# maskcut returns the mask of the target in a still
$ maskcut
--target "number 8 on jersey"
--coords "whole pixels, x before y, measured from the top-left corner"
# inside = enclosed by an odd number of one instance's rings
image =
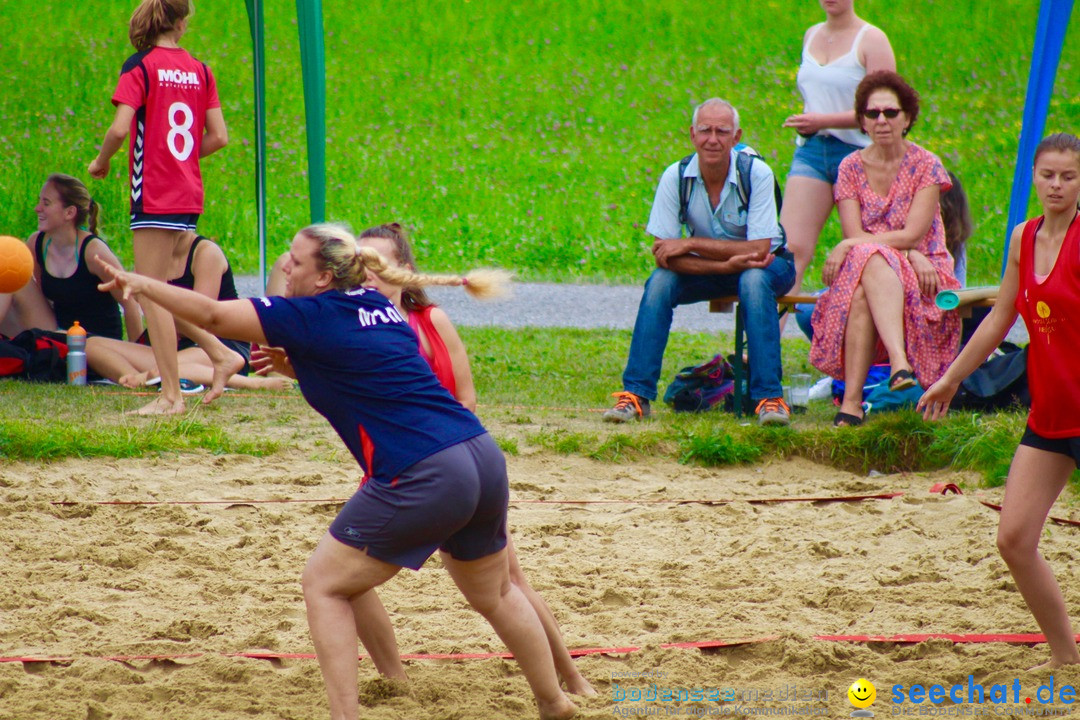
[[[180,214],[201,214],[203,210],[203,188],[199,164],[200,148],[207,110],[221,107],[214,78],[208,67],[182,49],[156,46],[132,55],[124,64],[112,102],[135,108],[130,135],[131,141],[129,168],[131,187],[131,212],[159,215]]]

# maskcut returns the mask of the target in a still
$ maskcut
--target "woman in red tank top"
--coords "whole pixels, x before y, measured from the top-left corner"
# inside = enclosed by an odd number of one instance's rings
[[[476,394],[465,346],[446,313],[432,303],[422,288],[404,287],[390,284],[369,271],[366,286],[372,287],[389,298],[404,316],[418,336],[421,355],[428,361],[440,382],[468,409],[476,412]],[[551,648],[557,671],[571,693],[589,696],[595,694],[595,690],[579,672],[564,643],[558,623],[543,598],[532,588],[521,569],[511,537],[507,532],[507,548],[511,582],[523,592],[541,619]],[[375,249],[391,262],[417,272],[409,239],[398,223],[376,226],[361,233],[358,243]],[[394,647],[395,651],[382,659],[389,669],[388,675],[404,677],[404,670],[393,639],[393,629],[385,610],[375,593],[368,593],[373,612],[387,618],[379,629],[391,643],[376,642],[373,647]],[[377,662],[381,673],[384,667]]]
[[[1023,317],[1030,337],[1027,374],[1032,401],[1027,427],[1009,470],[996,543],[1025,601],[1045,635],[1052,654],[1045,668],[1080,663],[1075,637],[1059,585],[1038,547],[1046,517],[1080,460],[1080,384],[1073,365],[1080,348],[1080,317],[1070,311],[1080,303],[1080,220],[1077,215],[1080,198],[1080,138],[1062,133],[1049,136],[1037,146],[1034,161],[1034,183],[1044,214],[1014,228],[1008,261],[994,308],[941,379],[927,390],[918,404],[927,420],[943,417],[961,381],[977,368],[1004,338],[1020,313]]]

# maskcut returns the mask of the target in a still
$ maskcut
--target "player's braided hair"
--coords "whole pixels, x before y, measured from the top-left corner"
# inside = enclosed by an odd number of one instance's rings
[[[129,23],[129,38],[135,49],[140,51],[149,49],[160,36],[176,29],[178,24],[194,11],[190,0],[143,0],[132,14]]]
[[[333,223],[321,223],[302,228],[301,233],[319,244],[318,256],[324,269],[330,271],[334,277],[333,286],[337,289],[350,289],[362,285],[368,268],[385,281],[399,286],[422,287],[435,285],[444,286],[463,286],[468,293],[477,299],[487,299],[504,295],[512,275],[508,271],[493,269],[480,269],[471,271],[464,276],[419,274],[405,268],[392,266],[373,248],[357,246],[355,237],[344,225]]]

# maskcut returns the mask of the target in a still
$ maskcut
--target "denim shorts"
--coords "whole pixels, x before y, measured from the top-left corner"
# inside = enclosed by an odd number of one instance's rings
[[[861,149],[857,146],[848,144],[830,135],[817,134],[807,139],[804,145],[797,147],[793,157],[789,175],[813,178],[834,185],[837,179],[839,166],[842,160],[852,152]]]
[[[440,451],[408,467],[391,484],[368,479],[349,500],[329,527],[330,535],[343,544],[364,550],[375,559],[416,570],[439,548],[455,559],[465,561],[476,560],[498,552],[506,546],[506,526],[508,499],[508,483],[504,456],[489,434],[485,433]]]
[[[1072,458],[1079,468],[1080,466],[1080,437],[1048,438],[1038,434],[1027,426],[1019,444],[1045,451],[1064,455]]]
[[[152,228],[181,231],[185,230],[194,231],[200,216],[196,213],[166,214],[155,214],[138,212],[131,214],[130,228],[133,230],[143,228]]]

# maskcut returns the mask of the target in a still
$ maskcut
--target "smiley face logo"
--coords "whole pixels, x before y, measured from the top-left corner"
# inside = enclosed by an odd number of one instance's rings
[[[1051,309],[1046,303],[1042,301],[1038,301],[1036,304],[1036,312],[1040,318],[1045,319],[1049,317],[1051,313]]]
[[[849,700],[854,707],[861,709],[865,709],[874,703],[876,699],[876,690],[873,684],[861,677],[853,683],[849,688],[847,693]]]

